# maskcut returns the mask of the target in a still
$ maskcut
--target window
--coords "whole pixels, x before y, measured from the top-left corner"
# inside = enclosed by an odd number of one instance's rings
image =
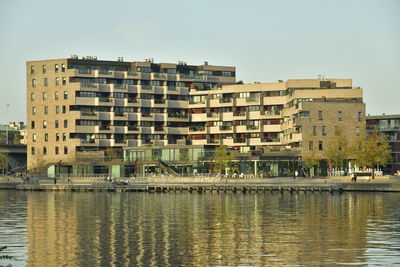
[[[59,106],[56,106],[55,109],[55,113],[58,114],[59,114]]]
[[[313,126],[313,136],[316,136],[317,134],[317,127],[315,126]]]
[[[32,134],[32,142],[36,142],[36,134]]]
[[[64,72],[65,72],[66,68],[65,64],[61,64],[61,71]]]
[[[322,111],[318,111],[318,120],[323,120],[323,112]]]
[[[57,120],[55,120],[55,128],[59,128],[59,121]]]
[[[32,87],[36,87],[36,79],[32,79]]]
[[[68,154],[68,147],[64,146],[64,154]]]
[[[59,153],[59,148],[57,145],[55,148],[55,154],[58,155]]]
[[[323,148],[323,141],[319,141],[319,150],[321,150],[322,152]]]
[[[47,121],[45,120],[43,120],[43,125],[42,123],[43,129],[45,129],[47,128]]]
[[[44,141],[47,142],[48,142],[48,134],[46,134],[48,133],[44,134]]]
[[[356,127],[356,134],[357,136],[360,135],[360,127]]]
[[[67,134],[63,133],[63,139],[62,137],[63,141],[66,141],[66,135]]]
[[[172,68],[168,68],[167,71],[168,74],[176,74],[177,72],[177,70]]]
[[[58,86],[60,85],[60,81],[59,77],[56,77],[55,80],[55,85]]]
[[[35,121],[31,121],[31,129],[35,129]]]
[[[59,65],[57,64],[55,64],[55,72],[58,73],[59,69]]]
[[[46,155],[47,153],[47,148],[45,147],[43,147],[43,155]]]
[[[32,107],[32,115],[36,115],[36,107]]]
[[[34,74],[35,72],[35,68],[32,64],[31,69],[31,74]]]
[[[65,100],[68,99],[68,92],[66,91],[64,91],[64,98]]]
[[[45,106],[44,109],[44,114],[46,114],[47,116],[48,112],[48,106]]]
[[[58,132],[56,135],[56,141],[57,143],[60,139],[60,134]]]
[[[338,111],[338,121],[342,121],[342,112],[340,111]]]
[[[31,93],[31,101],[34,101],[35,99],[35,93]]]
[[[222,74],[222,76],[227,77],[231,77],[232,75],[232,73],[228,71],[223,71]]]
[[[31,147],[31,155],[35,155],[35,147]]]
[[[59,98],[59,92],[55,92],[55,100],[58,100]]]
[[[64,128],[68,128],[68,120],[64,120]]]
[[[326,126],[322,126],[322,135],[325,136],[326,136],[327,132],[326,134]]]
[[[43,101],[47,100],[47,94],[44,92],[42,92],[42,100],[45,100]]]
[[[362,112],[358,112],[358,121],[361,121],[362,119]]]
[[[62,107],[62,113],[65,114],[66,112],[66,107],[64,104]]]
[[[48,78],[44,78],[44,86],[48,86]]]
[[[46,74],[47,70],[47,69],[46,65],[42,65],[42,73],[45,74]]]
[[[62,85],[66,85],[66,78],[64,76],[62,79]]]
[[[309,151],[312,151],[313,149],[313,141],[309,141]]]

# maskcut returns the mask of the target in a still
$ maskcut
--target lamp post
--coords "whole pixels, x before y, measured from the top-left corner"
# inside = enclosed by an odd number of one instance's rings
[[[10,106],[8,103],[6,106],[6,144],[8,145],[9,143],[8,138],[9,140],[8,135],[8,121],[7,123],[8,117],[8,109]]]

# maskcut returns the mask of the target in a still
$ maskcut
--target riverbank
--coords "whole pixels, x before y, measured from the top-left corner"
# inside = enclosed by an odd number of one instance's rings
[[[300,178],[296,179],[290,178],[245,179],[221,179],[217,177],[198,178],[170,177],[149,177],[147,178],[131,179],[108,182],[102,179],[97,180],[77,178],[59,179],[55,185],[53,180],[47,179],[40,180],[34,184],[21,183],[20,179],[9,179],[0,183],[0,189],[30,190],[37,191],[100,191],[123,192],[127,191],[140,192],[181,192],[185,191],[192,192],[252,192],[275,191],[327,191],[331,192],[352,191],[381,192],[400,192],[400,177],[380,177],[373,179],[360,179],[356,182],[351,182],[349,177],[307,178]]]

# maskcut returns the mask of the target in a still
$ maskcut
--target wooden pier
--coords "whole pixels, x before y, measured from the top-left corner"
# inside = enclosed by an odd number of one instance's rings
[[[263,185],[243,184],[139,184],[117,185],[104,184],[84,185],[75,184],[61,185],[21,185],[16,186],[18,190],[43,191],[65,191],[88,192],[138,192],[161,193],[171,192],[176,193],[180,192],[201,193],[225,193],[229,192],[252,193],[276,191],[281,192],[297,192],[301,191],[320,192],[339,192],[343,191],[343,185],[329,185],[325,184],[315,185],[275,185],[267,184]]]

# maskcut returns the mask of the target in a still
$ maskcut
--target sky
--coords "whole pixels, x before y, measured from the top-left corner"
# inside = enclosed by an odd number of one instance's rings
[[[317,78],[319,74],[329,78],[352,78],[354,87],[363,87],[367,113],[372,115],[387,114],[400,114],[400,0],[247,0],[157,1],[136,1],[70,0],[66,1],[48,0],[25,1],[21,0],[0,0],[0,124],[9,121],[26,121],[26,61],[47,59],[66,58],[73,54],[84,56],[96,56],[101,60],[115,60],[122,55],[125,61],[138,61],[153,57],[155,62],[175,62],[182,61],[195,65],[208,61],[210,65],[236,66],[237,79],[246,83],[259,82],[271,82],[296,78]]]

